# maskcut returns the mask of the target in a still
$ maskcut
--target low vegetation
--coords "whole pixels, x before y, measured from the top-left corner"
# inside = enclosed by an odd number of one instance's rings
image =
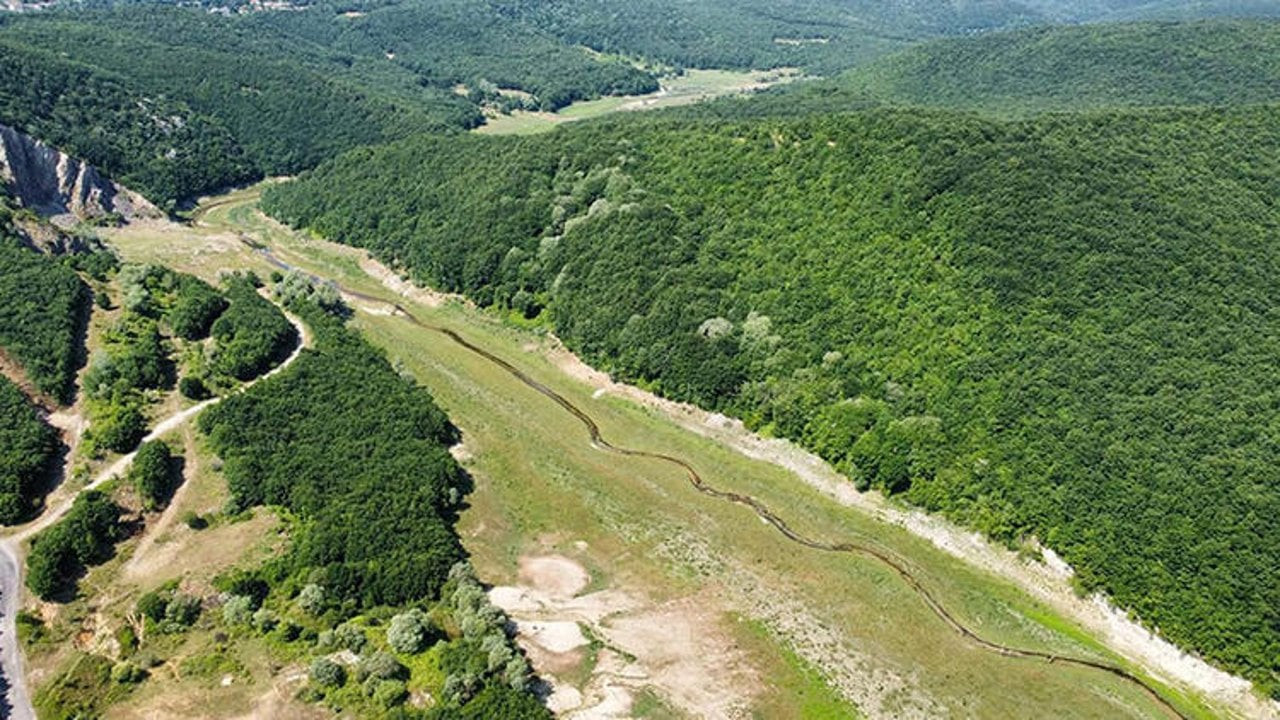
[[[949,113],[883,111],[797,120],[721,121],[632,118],[522,139],[418,140],[351,153],[297,181],[268,190],[263,207],[286,221],[371,250],[427,283],[554,327],[570,346],[616,375],[742,418],[753,428],[805,442],[864,487],[878,487],[1010,541],[1033,533],[1073,563],[1085,588],[1103,588],[1162,633],[1271,688],[1278,688],[1273,647],[1280,633],[1265,606],[1280,581],[1269,558],[1280,539],[1272,508],[1280,499],[1264,481],[1277,460],[1260,412],[1280,375],[1266,279],[1280,270],[1264,229],[1276,221],[1268,182],[1280,172],[1274,111],[1265,109],[1136,111],[1002,123]]]
[[[257,293],[257,278],[247,275],[228,275],[224,294],[200,280],[153,265],[126,265],[116,276],[122,299],[122,313],[103,333],[101,345],[91,359],[84,381],[91,427],[87,433],[91,449],[125,453],[135,448],[146,432],[146,405],[160,393],[172,389],[176,382],[184,397],[201,400],[259,375],[284,359],[298,342],[297,331],[277,307]],[[181,357],[181,369],[173,357]]]

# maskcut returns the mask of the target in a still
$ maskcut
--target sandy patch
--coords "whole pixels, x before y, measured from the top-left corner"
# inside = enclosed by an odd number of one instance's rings
[[[509,614],[516,624],[518,641],[527,652],[535,669],[552,686],[547,705],[561,717],[583,720],[630,717],[635,692],[648,687],[693,718],[746,718],[760,678],[731,638],[713,597],[692,596],[657,605],[637,594],[611,589],[578,596],[591,577],[577,562],[559,555],[521,558],[519,565],[520,586],[493,587],[489,599]],[[594,664],[586,681],[575,687],[564,678],[581,668],[590,653],[594,653]]]
[[[358,262],[359,266],[364,272],[380,282],[384,287],[398,295],[428,307],[438,307],[451,300],[463,301],[470,306],[470,302],[465,300],[460,296],[437,292],[422,287],[402,278],[399,274],[366,253],[363,253]]]
[[[272,531],[280,523],[273,512],[258,510],[252,519],[196,532],[179,523],[172,523],[163,539],[158,533],[146,536],[122,571],[127,580],[150,586],[183,576],[196,567],[202,576],[211,577],[232,566]]]
[[[524,586],[555,599],[569,599],[578,594],[590,582],[590,576],[582,566],[567,557],[552,555],[520,559],[519,568],[519,577]]]

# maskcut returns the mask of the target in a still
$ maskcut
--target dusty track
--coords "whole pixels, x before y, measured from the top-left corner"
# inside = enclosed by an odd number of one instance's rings
[[[0,539],[0,692],[0,718],[11,720],[35,720],[36,716],[26,686],[21,654],[16,635],[16,618],[21,590],[23,563],[22,543],[58,520],[70,510],[76,496],[72,496],[57,506],[47,508],[39,518]],[[208,407],[221,401],[230,394],[207,400],[171,415],[160,422],[143,438],[142,443],[154,440],[182,425]],[[291,365],[311,343],[309,331],[299,319],[285,313],[298,332],[298,345],[287,358],[273,369],[246,383],[231,394],[238,393],[262,380],[277,374]],[[135,451],[121,457],[83,488],[79,492],[91,490],[127,471],[136,455]]]
[[[659,460],[676,466],[685,472],[691,485],[702,494],[747,507],[791,542],[816,551],[859,555],[872,558],[889,567],[909,586],[936,615],[959,635],[980,648],[1003,656],[1085,668],[1109,674],[1140,688],[1171,717],[1186,720],[1190,717],[1162,695],[1151,683],[1122,667],[1104,662],[1003,645],[983,638],[958,620],[933,594],[908,567],[905,561],[886,550],[869,544],[850,542],[829,543],[810,538],[793,529],[767,506],[752,496],[718,489],[708,484],[688,462],[675,456],[614,445],[607,440],[592,417],[565,397],[500,357],[468,341],[452,330],[423,322],[398,303],[390,303],[384,299],[338,286],[342,294],[368,302],[391,306],[395,313],[420,328],[443,335],[462,347],[501,368],[521,382],[559,405],[582,423],[587,430],[593,446],[624,456]],[[243,240],[264,256],[267,261],[281,269],[306,272],[281,261],[269,249]],[[329,281],[307,273],[313,279],[324,282]]]

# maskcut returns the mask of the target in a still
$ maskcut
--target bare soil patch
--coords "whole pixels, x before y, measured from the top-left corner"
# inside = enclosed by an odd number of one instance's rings
[[[548,705],[561,716],[577,720],[629,717],[636,694],[646,687],[691,716],[703,718],[748,718],[751,702],[762,680],[732,638],[716,600],[702,593],[658,604],[637,593],[612,588],[579,596],[592,578],[580,564],[562,555],[523,557],[519,564],[520,585],[493,588],[489,597],[516,621],[519,642],[529,655],[534,667],[552,685]],[[567,677],[580,673],[588,662],[586,679],[573,684]]]

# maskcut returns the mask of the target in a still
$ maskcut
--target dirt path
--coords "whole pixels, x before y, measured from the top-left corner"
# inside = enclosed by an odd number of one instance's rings
[[[21,656],[16,634],[16,617],[21,592],[23,561],[22,543],[57,521],[70,510],[74,500],[74,495],[55,507],[49,508],[35,521],[14,529],[0,541],[0,663],[0,683],[7,680],[7,706],[0,716],[17,720],[34,720],[35,716],[27,692]],[[165,418],[145,436],[142,442],[158,439],[191,419],[210,406],[217,403],[229,395],[207,400]],[[300,341],[292,353],[275,368],[241,386],[235,393],[241,392],[257,383],[282,371],[291,365],[312,342],[310,331],[300,319],[286,312],[286,316],[298,331]],[[127,471],[136,455],[136,451],[123,456],[96,476],[81,492],[91,490]]]

